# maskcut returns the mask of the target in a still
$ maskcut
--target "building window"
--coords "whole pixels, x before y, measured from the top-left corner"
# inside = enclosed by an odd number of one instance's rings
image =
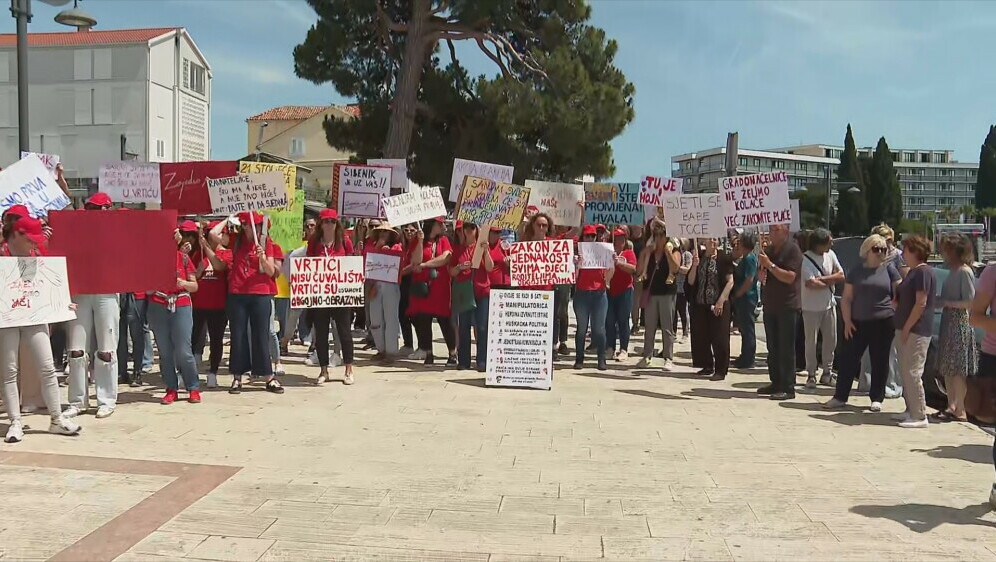
[[[165,158],[165,141],[157,139],[156,142],[156,156],[159,158]]]
[[[942,152],[943,153],[935,153],[934,156],[934,162],[937,163],[946,163],[947,161],[947,154]]]
[[[191,62],[189,66],[190,72],[190,84],[189,89],[199,94],[204,95],[206,92],[206,72],[205,68],[195,63]]]
[[[93,125],[93,90],[87,88],[75,89],[74,102],[74,124],[79,125]]]
[[[758,167],[762,166],[761,165],[761,161],[759,158],[755,158],[754,160],[753,158],[753,166]]]
[[[190,64],[188,59],[184,58],[183,61],[183,73],[182,71],[183,77],[182,84],[184,88],[189,88],[189,64]]]
[[[748,166],[748,162],[749,162],[748,158],[742,157],[740,158],[739,159],[739,165],[742,166]]]
[[[784,169],[784,161],[774,160],[772,161],[774,169]]]
[[[290,158],[299,158],[304,157],[305,153],[305,143],[303,138],[297,137],[291,139],[289,154]]]
[[[910,163],[916,162],[915,158],[915,154],[911,152],[904,152],[903,155],[903,162]]]
[[[977,172],[976,170],[970,169],[968,170],[967,171],[967,176],[970,177],[975,177]]]

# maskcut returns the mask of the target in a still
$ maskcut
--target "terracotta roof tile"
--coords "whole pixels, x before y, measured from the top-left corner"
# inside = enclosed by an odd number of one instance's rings
[[[293,121],[309,119],[326,111],[332,107],[335,107],[355,117],[359,116],[359,105],[336,106],[332,105],[326,105],[324,106],[282,106],[273,108],[248,118],[247,121],[264,120],[293,120]]]
[[[99,45],[140,43],[145,43],[153,39],[181,28],[171,27],[160,28],[89,31],[52,32],[46,33],[28,33],[29,47],[56,46]],[[16,34],[0,34],[0,47],[16,47]]]

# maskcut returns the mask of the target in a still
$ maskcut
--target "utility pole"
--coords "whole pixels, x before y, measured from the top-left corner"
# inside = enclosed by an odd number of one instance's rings
[[[16,21],[16,52],[17,74],[19,147],[20,152],[30,152],[30,141],[28,115],[28,65],[27,56],[28,46],[27,27],[32,17],[30,0],[11,0],[11,12]]]

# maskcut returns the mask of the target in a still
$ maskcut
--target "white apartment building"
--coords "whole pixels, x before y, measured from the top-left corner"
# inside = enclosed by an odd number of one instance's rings
[[[122,135],[126,159],[154,162],[193,161],[210,159],[211,68],[185,28],[154,28],[146,29],[29,33],[29,123],[31,151],[59,155],[72,186],[87,187],[95,179],[101,163],[122,159]],[[0,165],[5,166],[19,158],[18,135],[16,35],[0,33]]]

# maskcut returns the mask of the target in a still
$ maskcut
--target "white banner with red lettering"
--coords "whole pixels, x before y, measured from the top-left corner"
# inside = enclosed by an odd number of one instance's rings
[[[574,248],[572,240],[544,240],[546,241],[520,242],[511,244],[509,252],[511,283],[512,287],[531,287],[561,284],[573,284],[575,280]]]

